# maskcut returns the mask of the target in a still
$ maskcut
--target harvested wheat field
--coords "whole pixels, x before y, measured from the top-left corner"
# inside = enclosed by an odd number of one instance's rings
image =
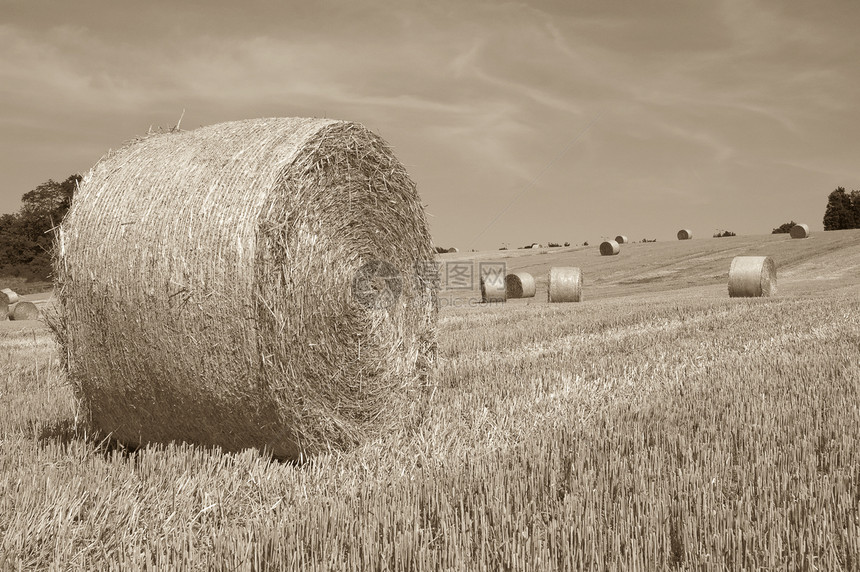
[[[525,270],[537,278],[539,296],[480,305],[480,292],[440,292],[438,360],[399,430],[376,434],[349,451],[326,450],[300,463],[276,461],[255,449],[239,451],[172,443],[128,450],[88,425],[50,330],[0,333],[0,531],[0,569],[29,569],[434,570],[803,570],[851,570],[860,562],[860,410],[856,407],[860,385],[860,231],[836,231],[798,242],[777,236],[738,237],[732,241],[673,241],[625,245],[625,256],[606,259],[589,247],[560,249],[551,253],[513,252],[504,260],[510,272]],[[742,255],[771,256],[780,270],[778,297],[728,298],[726,284],[731,259]],[[542,294],[551,266],[581,267],[588,278],[588,295],[578,304],[550,304]],[[439,262],[498,260],[498,251],[442,255]]]
[[[336,449],[347,449],[399,424],[423,390],[423,378],[434,358],[436,310],[433,284],[415,274],[422,263],[434,260],[431,242],[415,185],[385,142],[359,124],[325,119],[281,118],[225,123],[188,131],[157,134],[138,139],[103,158],[86,176],[60,229],[55,261],[57,314],[53,319],[63,350],[69,379],[92,425],[128,445],[182,441],[237,451],[250,447],[265,448],[278,457],[293,458]]]

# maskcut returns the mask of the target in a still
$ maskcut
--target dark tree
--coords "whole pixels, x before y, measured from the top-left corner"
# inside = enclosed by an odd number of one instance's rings
[[[772,229],[772,234],[790,233],[791,228],[797,224],[793,220],[783,224],[776,228]]]
[[[851,196],[848,195],[843,187],[839,187],[828,195],[828,201],[823,221],[825,231],[856,228],[854,210],[852,205]]]
[[[70,207],[73,196],[78,184],[81,179],[80,175],[72,175],[62,182],[50,180],[40,185],[22,196],[22,206],[17,214],[0,216],[0,272],[30,278],[45,279],[51,274],[51,251],[53,244],[53,230],[61,221]]]
[[[860,190],[852,190],[849,197],[852,206],[853,216],[853,228],[860,228]]]

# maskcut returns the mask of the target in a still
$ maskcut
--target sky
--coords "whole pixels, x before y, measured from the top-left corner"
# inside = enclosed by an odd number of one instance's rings
[[[656,1],[537,2],[372,0],[367,2],[223,0],[172,2],[0,0],[0,213],[16,212],[22,195],[43,182],[85,172],[109,150],[154,128],[195,127],[245,118],[284,116],[328,117],[359,122],[385,139],[416,182],[436,245],[481,250],[551,242],[592,243],[624,233],[630,239],[673,240],[678,229],[689,228],[697,239],[725,229],[741,234],[763,234],[792,219],[820,231],[828,194],[835,188],[860,189],[860,156],[856,145],[860,116],[860,43],[856,39],[860,2],[716,0],[710,2]]]

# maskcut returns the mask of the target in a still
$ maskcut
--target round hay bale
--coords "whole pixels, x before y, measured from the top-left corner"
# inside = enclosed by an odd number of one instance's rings
[[[9,314],[10,319],[17,321],[28,320],[38,320],[40,315],[39,309],[33,302],[25,301],[19,301],[14,306]]]
[[[549,274],[548,301],[553,303],[560,302],[580,302],[582,299],[582,273],[579,267],[552,267]]]
[[[534,297],[536,293],[536,286],[534,277],[530,273],[523,271],[519,271],[508,274],[505,278],[506,297],[511,298],[521,298]]]
[[[419,393],[436,352],[437,280],[427,276],[435,258],[424,213],[414,182],[383,140],[359,124],[327,119],[278,118],[241,121],[143,137],[104,158],[86,175],[59,230],[55,255],[58,337],[66,355],[69,377],[94,426],[131,445],[180,441],[218,446],[231,452],[255,446],[281,458],[296,458],[331,449],[348,449],[392,427]]]
[[[615,243],[616,241],[619,245],[622,244],[626,244],[630,241],[628,241],[628,237],[624,235],[619,235],[615,237]]]
[[[677,236],[678,240],[687,240],[692,239],[692,231],[688,229],[682,229],[678,231]]]
[[[789,232],[792,239],[808,238],[810,234],[808,225],[799,223],[791,227]]]
[[[728,281],[728,291],[730,297],[768,297],[776,294],[777,278],[776,267],[773,259],[767,256],[737,256],[731,262]]]
[[[0,290],[0,300],[6,299],[7,304],[16,304],[19,300],[19,295],[15,292],[8,288]]]
[[[612,240],[608,240],[601,243],[599,247],[600,254],[604,256],[615,255],[619,254],[620,250],[620,246],[618,242]]]
[[[486,275],[480,277],[480,283],[482,302],[487,303],[492,303],[505,302],[507,297],[506,292],[506,281],[503,274],[498,273]]]
[[[4,321],[12,317],[10,316],[9,305],[6,298],[0,295],[0,320]]]

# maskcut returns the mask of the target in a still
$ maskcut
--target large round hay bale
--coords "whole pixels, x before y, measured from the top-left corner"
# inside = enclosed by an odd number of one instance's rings
[[[534,277],[530,273],[523,271],[518,271],[508,274],[505,278],[506,296],[509,298],[521,298],[534,297],[536,293],[536,286]]]
[[[359,124],[326,119],[279,118],[241,121],[144,137],[105,157],[85,176],[59,232],[54,264],[60,341],[68,358],[69,377],[96,427],[131,445],[179,440],[237,450],[249,447],[265,448],[277,457],[292,458],[325,450],[348,448],[391,427],[420,390],[436,350],[437,282],[423,270],[435,265],[429,232],[415,185],[385,142]]]
[[[776,294],[777,278],[776,267],[773,259],[767,256],[737,256],[731,261],[728,280],[728,291],[730,297],[768,297]]]
[[[25,301],[19,301],[10,309],[9,318],[16,321],[31,320],[38,320],[40,315],[39,308],[33,302]]]
[[[11,305],[17,303],[19,300],[19,295],[9,288],[5,288],[0,291],[0,300],[5,300],[7,304]]]
[[[624,235],[619,235],[615,237],[615,243],[616,241],[619,245],[628,243],[628,237]]]
[[[808,238],[810,234],[808,225],[799,223],[791,227],[789,232],[792,239]]]
[[[9,305],[5,297],[0,296],[0,320],[6,320],[11,317],[9,310]]]
[[[604,256],[615,255],[619,254],[620,250],[620,246],[618,242],[613,240],[608,240],[602,242],[599,247],[600,254]]]
[[[549,274],[548,297],[548,302],[580,302],[582,298],[582,273],[579,267],[552,267]]]
[[[692,231],[688,229],[682,229],[678,231],[677,236],[678,240],[687,240],[692,239]]]
[[[500,273],[494,273],[486,275],[480,277],[480,283],[482,302],[487,303],[505,302],[507,297],[506,292],[506,283],[504,274]]]

